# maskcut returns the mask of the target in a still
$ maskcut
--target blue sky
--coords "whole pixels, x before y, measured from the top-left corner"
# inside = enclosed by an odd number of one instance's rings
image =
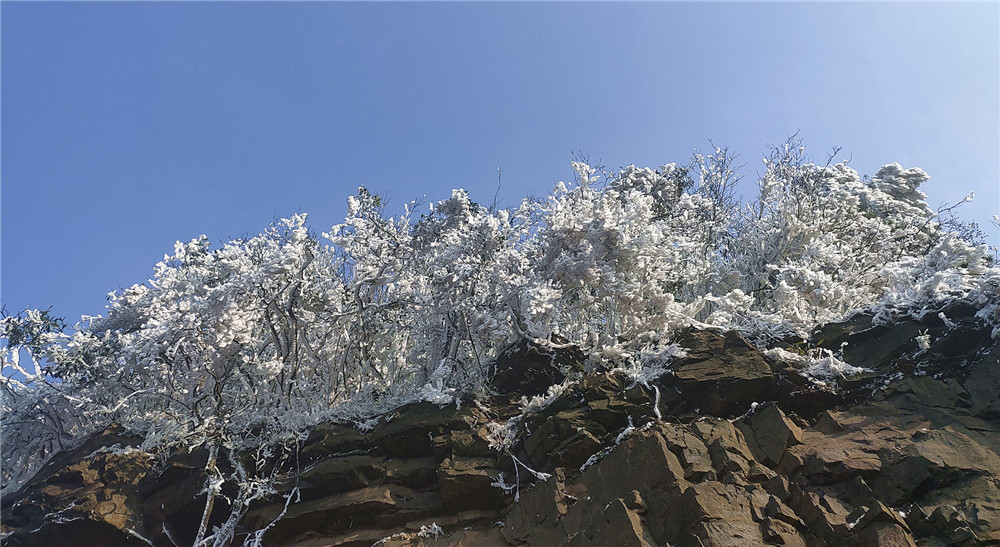
[[[836,145],[860,172],[871,174],[888,161],[924,168],[932,178],[925,188],[933,205],[960,200],[971,189],[978,194],[962,215],[985,224],[1000,208],[1000,72],[1000,10],[997,3],[960,4],[490,3],[5,3],[0,8],[2,243],[2,300],[8,311],[49,306],[72,322],[82,314],[102,314],[107,291],[145,281],[172,243],[205,234],[214,242],[261,231],[275,218],[306,210],[313,228],[321,232],[343,219],[346,197],[360,185],[388,194],[396,205],[425,194],[429,200],[445,199],[452,187],[464,187],[482,202],[493,199],[499,165],[503,170],[502,202],[548,192],[557,181],[570,179],[571,150],[581,150],[611,167],[683,162],[712,141],[738,152],[752,182],[766,147],[798,132],[817,161]]]

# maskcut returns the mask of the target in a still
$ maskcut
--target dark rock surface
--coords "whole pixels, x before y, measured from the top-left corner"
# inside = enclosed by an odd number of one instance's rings
[[[286,493],[296,484],[302,497],[264,535],[266,545],[621,545],[1000,545],[1000,347],[960,308],[950,317],[960,325],[950,331],[928,319],[905,321],[893,327],[871,327],[871,317],[862,316],[817,330],[812,345],[841,348],[848,362],[862,363],[874,372],[842,383],[836,392],[814,385],[792,365],[769,359],[735,332],[688,331],[677,341],[689,350],[667,375],[649,386],[635,385],[621,372],[596,373],[581,378],[546,407],[509,423],[517,432],[513,446],[498,450],[490,447],[490,424],[502,424],[520,412],[515,399],[540,393],[583,359],[567,351],[554,357],[530,346],[508,354],[501,367],[507,383],[492,400],[441,407],[425,402],[398,409],[366,433],[346,425],[328,424],[316,429],[300,449],[301,473],[280,486]],[[192,542],[204,500],[204,453],[176,455],[158,468],[140,451],[99,449],[137,443],[111,429],[51,461],[29,484],[3,502],[4,545],[138,545],[140,536],[158,545]],[[276,495],[271,501],[253,506],[241,522],[243,533],[264,527],[283,511],[284,499]],[[913,336],[927,330],[938,343],[920,352]],[[518,358],[529,361],[532,374],[516,377]],[[540,481],[525,467],[552,476]],[[500,482],[517,487],[512,492],[496,487]]]
[[[491,386],[494,391],[501,394],[514,394],[532,396],[544,393],[551,385],[560,383],[565,379],[566,373],[575,370],[582,370],[582,364],[586,356],[577,348],[568,344],[568,340],[554,334],[552,342],[555,348],[547,348],[531,342],[523,342],[505,351],[497,360]]]

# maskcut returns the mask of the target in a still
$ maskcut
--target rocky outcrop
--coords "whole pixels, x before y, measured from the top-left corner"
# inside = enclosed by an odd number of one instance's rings
[[[874,329],[869,315],[819,329],[809,344],[842,349],[846,360],[870,369],[858,378],[841,380],[836,390],[814,384],[793,364],[771,359],[734,332],[688,331],[677,339],[689,352],[658,380],[642,386],[619,371],[585,375],[540,410],[521,414],[518,400],[578,367],[582,354],[565,351],[554,358],[529,346],[510,353],[502,364],[503,390],[480,404],[438,406],[425,402],[398,409],[365,432],[344,424],[318,427],[298,451],[299,470],[279,486],[284,493],[298,487],[299,500],[286,506],[282,495],[252,507],[241,522],[241,534],[271,525],[263,538],[266,545],[705,545],[1000,545],[1000,347],[959,308],[947,316],[959,326],[946,328],[937,315]],[[159,463],[134,449],[135,441],[111,430],[52,460],[35,479],[3,503],[4,545],[43,545],[103,545],[191,543],[204,502],[204,453],[184,454]],[[929,350],[920,350],[914,337],[928,332],[935,342]],[[530,361],[531,374],[515,375],[517,358]],[[514,442],[497,445],[501,425]]]

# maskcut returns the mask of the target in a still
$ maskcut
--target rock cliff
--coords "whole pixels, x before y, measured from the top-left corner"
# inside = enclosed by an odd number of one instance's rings
[[[965,545],[1000,544],[1000,347],[968,310],[953,309],[947,327],[936,316],[873,327],[871,315],[817,329],[811,340],[785,340],[786,353],[761,352],[735,332],[687,331],[676,340],[688,353],[655,382],[634,382],[621,370],[580,376],[526,411],[521,398],[539,395],[582,362],[581,352],[563,349],[553,355],[530,345],[514,350],[499,362],[494,394],[479,401],[441,407],[425,402],[399,408],[365,432],[350,425],[330,424],[319,427],[300,445],[295,464],[268,503],[253,506],[240,523],[242,535],[267,527],[264,545],[533,545]],[[140,442],[113,427],[52,459],[34,479],[2,502],[4,545],[186,545],[194,539],[204,505],[206,451],[178,454],[161,462],[134,448]],[[844,360],[867,371],[822,386],[803,374],[800,366],[780,358],[806,346],[841,350]],[[936,343],[922,350],[915,337],[930,332]],[[286,505],[283,495],[297,488],[297,498]]]

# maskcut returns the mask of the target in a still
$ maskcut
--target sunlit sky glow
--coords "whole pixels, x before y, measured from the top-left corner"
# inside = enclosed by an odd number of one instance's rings
[[[797,132],[818,162],[836,145],[863,175],[890,161],[926,169],[931,206],[958,201],[974,189],[978,198],[961,215],[984,225],[1000,210],[1000,6],[996,2],[899,4],[557,3],[67,3],[3,2],[1,9],[2,300],[8,311],[47,306],[68,318],[103,313],[106,292],[146,280],[172,243],[205,234],[215,242],[263,230],[272,219],[305,210],[318,233],[343,219],[346,197],[360,185],[389,196],[396,207],[414,198],[445,199],[453,187],[465,187],[478,201],[491,202],[502,166],[501,202],[513,203],[530,193],[546,194],[558,180],[570,180],[571,150],[581,150],[610,167],[686,162],[694,150],[710,150],[709,139],[740,154],[747,182],[741,189],[749,197],[766,148]],[[994,244],[1000,243],[998,231],[985,225]]]

